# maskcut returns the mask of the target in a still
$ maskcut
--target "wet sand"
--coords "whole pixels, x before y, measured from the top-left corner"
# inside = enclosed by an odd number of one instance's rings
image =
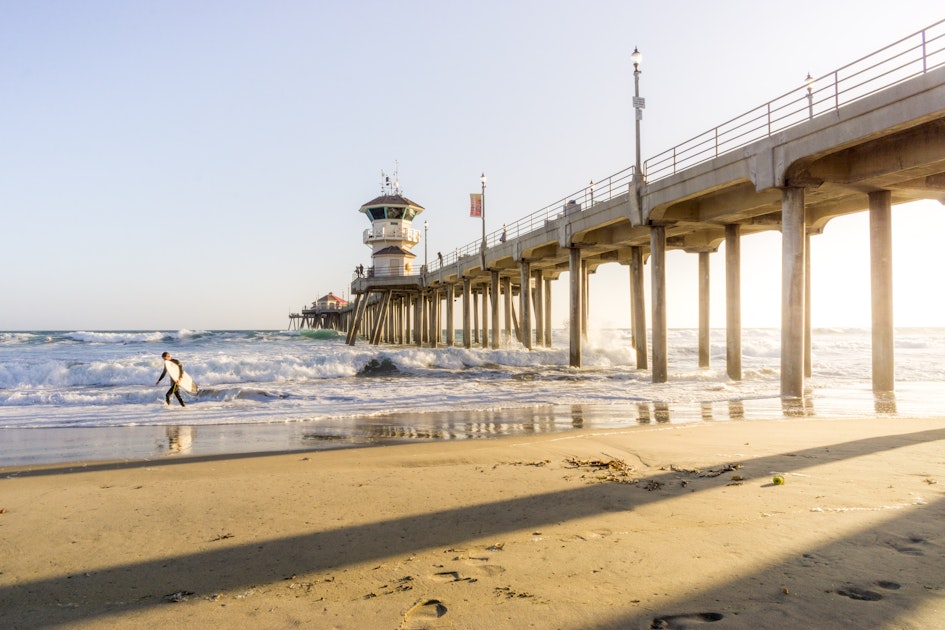
[[[926,628],[939,625],[945,610],[945,418],[830,419],[820,417],[758,422],[727,421],[564,432],[292,453],[167,457],[145,461],[0,468],[0,613],[5,627],[121,627],[516,628],[674,628],[841,627]]]

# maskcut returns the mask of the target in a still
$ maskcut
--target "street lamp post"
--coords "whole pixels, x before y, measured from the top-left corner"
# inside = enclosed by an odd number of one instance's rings
[[[487,246],[486,238],[485,219],[485,199],[486,177],[483,172],[480,177],[481,183],[481,208],[482,230],[482,249],[485,250]]]
[[[634,179],[637,185],[637,189],[638,195],[640,184],[642,179],[641,148],[640,128],[643,115],[642,111],[645,107],[645,99],[640,97],[639,86],[639,79],[641,72],[640,67],[642,63],[642,53],[635,47],[631,57],[634,68],[634,91],[633,105],[635,112],[635,166]]]
[[[424,270],[427,271],[428,269],[428,223],[425,219],[424,224]]]
[[[815,82],[815,81],[809,72],[805,80],[807,92],[808,102],[809,115],[809,119],[813,119],[814,115],[813,110],[813,98],[812,94]]]

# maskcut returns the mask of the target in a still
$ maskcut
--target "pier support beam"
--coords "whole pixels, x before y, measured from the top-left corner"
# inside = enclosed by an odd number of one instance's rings
[[[698,251],[698,297],[699,301],[698,320],[698,367],[707,369],[710,365],[710,251]]]
[[[589,285],[590,273],[586,260],[582,265],[582,272],[583,276],[582,281],[582,316],[581,320],[582,324],[582,334],[586,340],[588,337],[589,306]]]
[[[345,344],[354,346],[357,335],[366,306],[367,300],[367,293],[358,293],[356,299],[354,309],[354,318],[348,330]]]
[[[512,286],[510,277],[503,277],[501,281],[504,305],[503,307],[504,313],[504,343],[510,343],[512,332]]]
[[[812,302],[811,279],[811,254],[810,247],[812,234],[821,232],[814,232],[807,230],[805,241],[805,326],[804,359],[804,374],[806,379],[812,377],[812,346],[811,323],[811,306]]]
[[[414,307],[414,342],[417,347],[422,347],[423,343],[424,331],[423,323],[424,319],[423,315],[424,311],[424,296],[419,290],[416,295],[416,299]]]
[[[581,285],[583,276],[582,269],[581,253],[579,248],[571,247],[569,253],[569,280],[570,284],[569,315],[570,344],[569,353],[569,366],[581,368],[582,343],[581,324],[581,317],[583,310],[581,303],[581,297],[583,293]]]
[[[533,295],[534,318],[535,324],[535,345],[540,347],[544,345],[544,341],[543,294],[544,285],[542,279],[542,272],[539,270],[533,273],[535,287]]]
[[[482,313],[481,344],[483,348],[488,348],[490,344],[489,341],[489,286],[488,281],[482,286]]]
[[[726,368],[728,377],[733,380],[738,381],[742,380],[741,306],[740,277],[740,226],[736,224],[726,224],[725,229],[726,275]]]
[[[551,278],[546,278],[543,280],[544,284],[544,306],[543,313],[544,321],[543,323],[545,331],[544,338],[544,344],[547,348],[552,346],[552,291]]]
[[[436,348],[440,339],[440,321],[439,313],[440,309],[439,298],[439,290],[434,288],[429,293],[428,304],[429,302],[429,341],[430,347]]]
[[[462,312],[463,326],[463,347],[467,349],[471,348],[471,282],[470,278],[463,278]]]
[[[523,346],[528,349],[532,349],[531,297],[531,276],[530,263],[524,259],[520,264],[520,274],[521,284],[520,295],[521,303],[520,307],[521,319],[521,333]]]
[[[657,383],[665,383],[668,377],[667,342],[666,280],[665,260],[666,246],[666,235],[665,226],[655,225],[650,229],[651,252],[651,295],[653,351],[652,382]]]
[[[479,301],[478,294],[474,288],[472,294],[473,337],[472,342],[478,346],[480,342],[479,310]]]
[[[389,290],[383,293],[374,324],[371,336],[371,345],[379,345],[382,339],[382,335],[387,321],[391,299],[391,291]]]
[[[451,283],[446,285],[446,342],[447,346],[451,347],[455,345],[454,303],[455,291],[455,285]]]
[[[648,365],[647,354],[647,340],[645,306],[644,277],[643,248],[639,246],[631,246],[631,301],[633,336],[636,351],[637,369],[647,369]]]
[[[872,323],[872,372],[873,392],[882,393],[894,391],[894,341],[893,316],[892,241],[891,206],[891,191],[886,190],[869,193],[871,280]]]
[[[491,275],[491,314],[492,332],[491,347],[498,350],[501,335],[499,314],[500,296],[500,279],[498,270],[492,270]]]
[[[805,188],[789,187],[782,190],[782,303],[781,348],[781,397],[802,399],[804,392],[805,267],[806,222],[805,211]]]

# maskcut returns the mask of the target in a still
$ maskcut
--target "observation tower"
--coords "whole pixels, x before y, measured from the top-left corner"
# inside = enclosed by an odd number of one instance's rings
[[[368,271],[375,276],[406,276],[414,272],[414,260],[417,256],[409,251],[421,241],[421,232],[412,227],[412,220],[425,209],[402,195],[396,173],[393,180],[382,171],[381,195],[361,206],[360,211],[366,215],[371,222],[371,227],[363,232],[363,243],[372,248],[372,268]]]

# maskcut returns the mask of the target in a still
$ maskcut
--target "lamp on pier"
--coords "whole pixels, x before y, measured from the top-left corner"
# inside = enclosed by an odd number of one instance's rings
[[[428,270],[428,221],[424,220],[424,271]]]
[[[486,181],[487,179],[483,172],[480,177],[481,185],[481,208],[482,230],[482,245],[481,245],[483,252],[487,247],[485,221],[485,195]]]
[[[645,107],[645,99],[640,97],[639,86],[639,79],[641,72],[640,68],[642,64],[642,54],[636,47],[630,57],[634,67],[634,90],[633,107],[635,111],[635,147],[636,151],[635,156],[635,166],[634,179],[638,191],[642,178],[641,147],[640,128],[643,115],[642,111]]]
[[[813,110],[813,92],[815,81],[813,77],[808,73],[806,77],[805,81],[807,92],[809,115],[809,119],[813,119],[814,115]]]

